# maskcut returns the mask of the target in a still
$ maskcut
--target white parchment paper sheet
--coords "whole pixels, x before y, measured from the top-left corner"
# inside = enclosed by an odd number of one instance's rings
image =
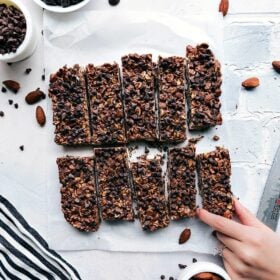
[[[208,42],[218,58],[223,62],[223,51],[221,22],[212,19],[191,17],[183,18],[175,18],[167,15],[154,12],[148,13],[125,12],[119,11],[110,12],[96,11],[88,11],[65,15],[46,14],[44,21],[45,43],[45,56],[47,76],[65,64],[71,65],[75,63],[82,65],[93,63],[97,65],[107,62],[119,62],[122,55],[135,52],[140,53],[153,53],[155,62],[159,54],[164,56],[173,55],[185,56],[185,48],[187,44],[196,44],[202,42]],[[68,155],[92,155],[91,148],[73,149],[60,147],[53,143],[53,133],[54,129],[49,121],[48,128],[49,132],[47,144],[48,155],[48,189],[47,193],[48,205],[48,233],[50,244],[54,249],[65,250],[83,250],[98,249],[102,250],[148,252],[189,251],[204,253],[214,253],[217,243],[211,235],[212,229],[194,219],[171,223],[169,227],[151,234],[142,231],[138,221],[113,225],[102,222],[99,232],[86,234],[78,232],[66,222],[60,209],[60,187],[57,168],[55,161],[58,156]],[[268,169],[264,158],[270,156],[264,146],[270,139],[269,131],[260,129],[265,126],[256,115],[248,113],[246,107],[237,107],[240,102],[239,88],[231,86],[240,78],[234,73],[227,66],[223,69],[225,80],[222,100],[223,106],[224,125],[203,134],[205,138],[198,144],[198,152],[208,151],[214,149],[216,145],[223,145],[230,150],[233,166],[232,184],[234,193],[245,201],[252,211],[256,211]],[[190,227],[192,231],[191,239],[184,245],[178,245],[178,236],[185,227]],[[212,137],[216,134],[222,139],[218,142],[213,142]],[[49,101],[48,112],[50,117],[52,113]],[[158,153],[156,149],[151,149],[151,155]],[[143,146],[136,153],[143,153]],[[232,94],[236,89],[237,95]],[[199,134],[194,134],[187,137],[195,136]]]

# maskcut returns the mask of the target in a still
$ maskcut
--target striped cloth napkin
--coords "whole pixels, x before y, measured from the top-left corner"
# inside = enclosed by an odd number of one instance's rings
[[[0,195],[0,279],[8,279],[23,280],[27,279],[42,280],[48,279],[53,280],[59,279],[66,280],[81,280],[81,279],[77,271],[57,253],[49,248],[45,240],[41,237],[37,231],[32,228],[10,202]]]

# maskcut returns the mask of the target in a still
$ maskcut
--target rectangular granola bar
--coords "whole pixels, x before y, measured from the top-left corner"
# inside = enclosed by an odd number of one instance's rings
[[[136,194],[137,206],[137,211],[140,222],[143,230],[147,230],[152,232],[158,229],[163,228],[168,226],[170,221],[168,214],[168,209],[164,191],[164,181],[162,175],[162,170],[159,157],[155,157],[154,159],[150,160],[145,158],[141,158],[138,162],[131,163],[131,170],[133,179],[134,189]]]
[[[198,155],[197,160],[198,180],[200,192],[203,200],[203,208],[211,212],[228,218],[232,218],[234,208],[232,196],[230,180],[231,172],[231,165],[229,151],[226,149],[219,147],[217,147],[215,151]]]
[[[97,195],[94,174],[94,161],[92,157],[63,157],[57,159],[57,163],[59,172],[59,178],[62,185],[61,190],[61,204],[65,219],[74,227],[81,231],[97,231],[100,224],[100,219],[97,201]]]
[[[187,69],[188,89],[187,93],[188,113],[188,125],[190,130],[200,130],[222,124],[222,116],[220,110],[221,105],[220,100],[222,79],[221,74],[221,67],[219,61],[215,57],[207,44],[204,43],[195,47],[187,46]]]
[[[134,219],[132,196],[132,190],[130,182],[128,162],[128,157],[127,148],[123,147],[119,147],[115,148],[106,148],[94,149],[95,156],[99,198],[99,204],[101,208],[101,215],[103,219],[109,221],[120,220],[133,221]]]
[[[186,138],[186,111],[185,88],[185,75],[186,67],[185,58],[173,56],[166,58],[159,57],[158,68],[159,99],[159,129],[160,141],[165,142],[183,142]]]
[[[92,140],[94,145],[107,144],[121,144],[126,143],[125,127],[124,118],[124,113],[121,94],[121,84],[118,64],[114,63],[115,64],[105,64],[101,66],[95,67],[90,63],[86,68],[86,72],[88,92],[90,107],[91,122]]]
[[[52,99],[53,115],[53,123],[55,126],[55,140],[56,144],[65,145],[90,144],[91,142],[88,107],[87,102],[85,81],[81,67],[78,65],[73,66],[75,67],[69,68],[65,66],[50,76],[49,95]]]
[[[194,217],[196,214],[196,165],[195,153],[196,149],[194,144],[189,144],[188,146],[181,148],[175,148],[169,149],[168,154],[168,163],[167,167],[168,177],[168,194],[169,210],[170,216],[172,220],[177,220],[181,218],[188,217]]]
[[[127,137],[129,141],[141,140],[152,141],[157,140],[157,130],[156,107],[155,80],[155,66],[152,60],[152,55],[150,54],[143,55],[133,54],[122,57],[123,87],[124,95],[125,109],[126,125]]]

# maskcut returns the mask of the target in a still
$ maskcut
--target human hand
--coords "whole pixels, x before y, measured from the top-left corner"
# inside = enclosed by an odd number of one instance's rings
[[[225,247],[222,252],[222,254],[224,265],[228,273],[233,280],[245,279],[262,280],[280,280],[280,236],[262,223],[247,209],[236,199],[234,199],[235,211],[240,223],[211,213],[203,209],[198,209],[198,217],[204,222],[213,228],[217,233],[217,237]]]

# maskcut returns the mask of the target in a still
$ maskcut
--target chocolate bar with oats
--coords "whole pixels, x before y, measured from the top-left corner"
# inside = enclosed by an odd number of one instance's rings
[[[155,66],[152,60],[152,55],[150,54],[143,55],[133,54],[122,57],[123,90],[125,107],[126,127],[128,141],[144,140],[145,141],[153,141],[157,140],[157,129],[156,106],[155,81]]]
[[[168,154],[168,162],[167,166],[168,178],[168,194],[169,210],[170,216],[172,220],[177,220],[186,217],[194,217],[196,213],[196,164],[195,153],[196,149],[194,144],[189,144],[188,146],[181,148],[173,148],[169,149]]]
[[[220,100],[222,79],[220,63],[215,57],[207,44],[203,43],[195,47],[187,46],[187,67],[186,76],[188,80],[187,100],[188,106],[188,122],[189,130],[201,130],[218,125],[222,125],[222,116],[220,110],[221,105]]]
[[[162,170],[160,162],[162,158],[156,157],[152,160],[143,157],[137,162],[131,163],[131,169],[133,181],[137,204],[137,207],[136,207],[139,219],[143,230],[147,230],[152,232],[158,229],[163,228],[168,226],[170,221],[168,213],[168,209],[166,199],[165,200],[164,181],[162,175]]]
[[[97,195],[94,174],[94,161],[92,157],[63,157],[57,159],[57,163],[59,172],[59,178],[62,185],[61,190],[61,204],[65,219],[74,227],[81,231],[97,231],[100,224],[100,219],[97,201]]]
[[[52,99],[53,115],[53,123],[55,126],[55,143],[62,145],[68,145],[91,144],[91,137],[89,121],[89,115],[86,94],[86,87],[82,69],[79,65],[69,68],[65,66],[50,76],[49,95]]]
[[[119,72],[119,67],[117,63],[111,64],[108,63],[101,66],[95,67],[91,64],[88,65],[86,69],[87,84],[90,107],[91,123],[92,139],[93,145],[108,144],[121,144],[126,143],[125,127],[124,118],[124,113],[121,94],[121,84]]]
[[[123,147],[118,147],[114,148],[102,148],[94,149],[96,164],[97,184],[98,182],[99,203],[101,210],[101,215],[103,220],[112,221],[118,220],[129,221],[133,221],[134,219],[132,196],[132,189],[130,181],[128,162],[128,157],[127,148]]]
[[[185,88],[185,80],[186,62],[185,58],[173,56],[166,58],[159,57],[158,66],[158,74],[159,96],[159,129],[160,141],[165,142],[183,142],[186,138],[186,111]]]
[[[228,218],[232,218],[234,208],[232,196],[230,180],[231,172],[231,165],[229,151],[226,149],[217,146],[216,150],[208,153],[201,154],[197,156],[197,161],[198,181],[200,193],[202,197],[203,202],[203,208],[211,212]]]

